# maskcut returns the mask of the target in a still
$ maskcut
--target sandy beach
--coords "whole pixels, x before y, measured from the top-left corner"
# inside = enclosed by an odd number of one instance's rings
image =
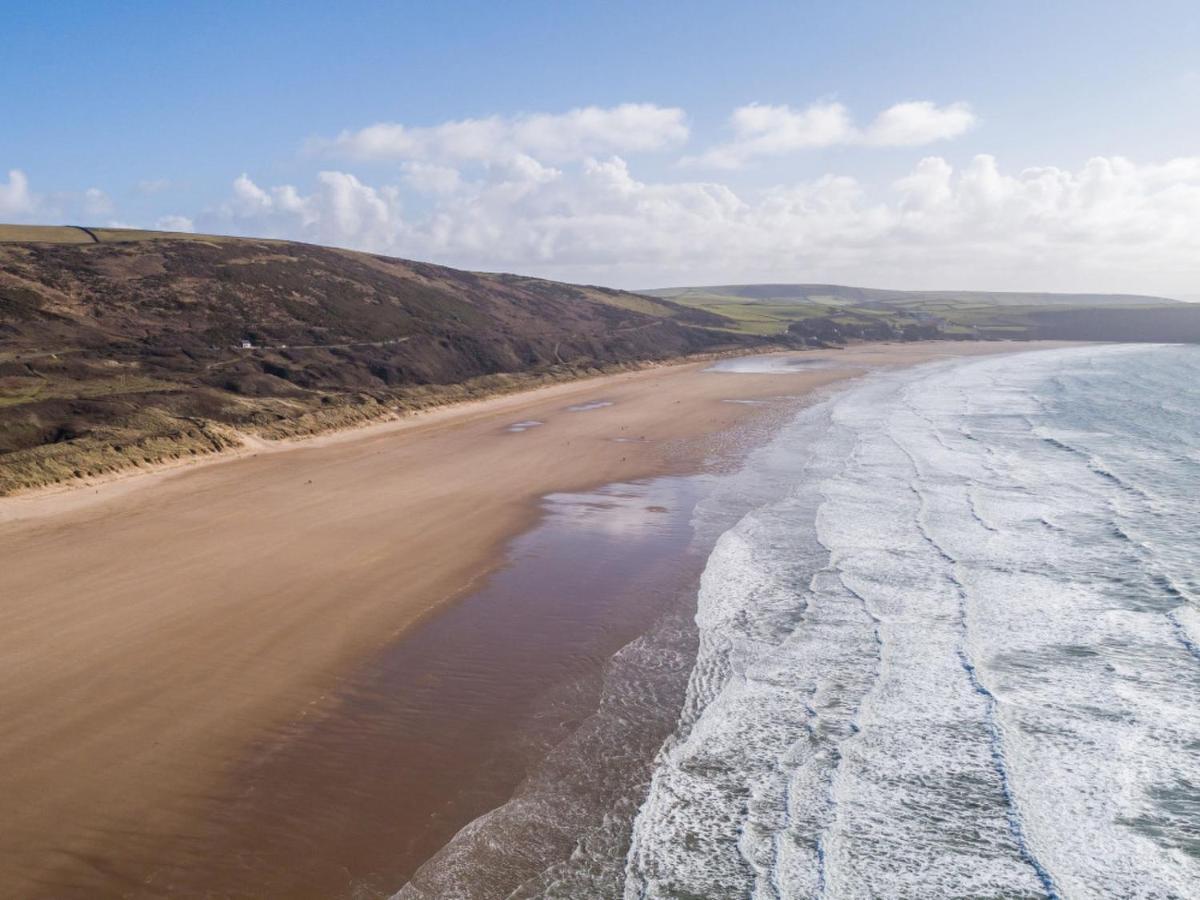
[[[1047,345],[939,343],[865,346],[803,355],[827,363],[779,374],[710,373],[702,362],[593,379],[436,411],[402,421],[57,493],[0,500],[0,702],[5,724],[0,740],[0,896],[139,896],[155,894],[126,863],[154,846],[183,846],[226,779],[262,737],[322,711],[322,703],[356,667],[401,640],[410,628],[469,592],[503,563],[505,544],[536,521],[543,495],[733,463],[773,422],[818,390],[877,366],[906,365],[948,356],[1012,351]]]

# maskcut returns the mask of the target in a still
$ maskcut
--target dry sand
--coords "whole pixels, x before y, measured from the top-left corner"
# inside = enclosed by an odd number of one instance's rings
[[[505,542],[533,522],[542,495],[670,472],[693,471],[745,449],[722,440],[734,427],[781,407],[723,401],[793,397],[860,373],[862,366],[904,365],[942,356],[1011,351],[1039,345],[941,344],[869,345],[804,355],[835,360],[838,367],[771,375],[704,372],[705,364],[689,364],[560,385],[226,460],[69,491],[0,501],[0,894],[4,896],[139,895],[143,888],[120,878],[122,853],[165,837],[186,834],[200,802],[256,737],[311,710],[355,664],[397,639],[411,624],[462,593],[499,563]],[[601,400],[612,404],[577,413],[566,407]],[[519,432],[508,427],[527,420],[545,423]]]

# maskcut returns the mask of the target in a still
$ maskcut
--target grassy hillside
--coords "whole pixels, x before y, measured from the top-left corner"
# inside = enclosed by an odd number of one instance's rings
[[[859,339],[1004,338],[1032,337],[1200,341],[1200,306],[1137,296],[885,291],[829,285],[753,285],[673,289],[636,293],[509,275],[476,273],[373,255],[282,241],[97,228],[0,225],[0,492],[217,450],[237,442],[242,431],[273,438],[309,433],[441,402],[693,353],[782,343],[796,346],[837,344]]]
[[[491,275],[295,243],[92,229],[3,226],[0,239],[0,492],[223,448],[245,430],[272,437],[306,433],[434,403],[648,361],[754,344],[719,315],[658,298],[510,275]]]
[[[753,302],[808,302],[829,305],[852,305],[879,304],[902,307],[1040,306],[1055,305],[1082,306],[1121,306],[1170,304],[1176,302],[1167,298],[1137,295],[1111,294],[1078,294],[1031,292],[929,291],[905,291],[854,287],[824,284],[758,284],[673,288],[649,290],[642,293],[688,303],[706,299],[734,299]]]
[[[1081,339],[1125,340],[1196,340],[1196,329],[1200,327],[1200,308],[1166,298],[1132,295],[972,292],[968,291],[897,291],[818,284],[765,284],[659,289],[644,293],[731,319],[741,333],[789,338],[804,342],[823,342],[867,338],[926,338],[949,337],[990,339],[1069,336]]]
[[[61,244],[118,243],[158,240],[218,242],[239,241],[239,238],[214,235],[197,235],[185,233],[135,229],[80,226],[51,226],[0,224],[0,243],[10,243],[19,242]],[[285,243],[280,241],[260,241],[260,243]]]

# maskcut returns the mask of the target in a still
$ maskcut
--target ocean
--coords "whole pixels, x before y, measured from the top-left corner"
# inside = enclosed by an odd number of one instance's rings
[[[801,411],[735,473],[708,479],[690,511],[694,545],[711,548],[687,616],[670,615],[612,658],[600,713],[588,730],[589,764],[626,746],[646,697],[683,697],[671,735],[641,767],[630,762],[586,803],[564,788],[586,762],[564,741],[551,767],[522,787],[522,831],[513,830],[513,803],[466,828],[399,897],[437,896],[437,885],[488,885],[476,847],[504,848],[505,836],[551,830],[569,808],[578,833],[571,852],[489,896],[669,898],[1045,897],[1184,898],[1200,893],[1200,347],[1124,345],[1068,348],[943,362],[873,374]],[[679,691],[647,691],[658,659],[681,683]]]
[[[946,363],[878,377],[804,413],[742,477],[782,482],[778,454],[794,453],[803,463],[780,499],[754,510],[721,536],[706,566],[698,602],[700,647],[679,729],[664,750],[635,826],[624,888],[625,897],[1187,897],[1200,893],[1200,491],[1200,348],[1123,346],[1073,349]]]

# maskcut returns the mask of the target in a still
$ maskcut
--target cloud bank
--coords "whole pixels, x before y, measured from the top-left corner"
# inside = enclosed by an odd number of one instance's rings
[[[897,104],[885,110],[863,131],[855,126],[847,107],[835,102],[815,103],[802,110],[795,110],[788,106],[751,104],[736,109],[729,120],[734,140],[717,146],[698,156],[685,157],[684,164],[728,169],[739,168],[756,157],[783,155],[809,149],[845,144],[858,144],[876,147],[911,147],[959,137],[974,125],[977,119],[967,104],[959,102],[941,108],[929,101],[911,101]]]
[[[290,238],[435,261],[468,268],[515,271],[625,287],[746,281],[836,281],[887,286],[1120,291],[1194,295],[1200,246],[1200,156],[1147,164],[1115,156],[1094,158],[1076,169],[1045,166],[1011,171],[986,153],[956,164],[944,155],[915,156],[906,174],[880,185],[843,172],[750,187],[755,160],[799,154],[823,147],[912,148],[957,138],[977,124],[969,105],[918,100],[893,104],[860,126],[844,105],[825,101],[802,108],[752,104],[733,110],[730,139],[689,158],[684,169],[661,165],[686,148],[690,128],[682,109],[651,104],[581,107],[562,113],[464,119],[421,128],[386,122],[309,144],[327,164],[310,179],[276,185],[244,172],[203,209],[161,208],[144,222],[158,228]],[[0,217],[8,221],[79,221],[116,212],[111,195],[95,188],[80,194],[37,194],[23,172],[14,168],[0,184]],[[141,182],[132,190],[170,202],[168,181]],[[638,176],[641,154],[658,154],[658,177]]]
[[[38,193],[33,190],[28,176],[21,169],[10,169],[7,173],[7,179],[0,182],[0,222],[27,224],[39,223],[52,224],[67,221],[94,223],[111,214],[115,209],[113,201],[106,192],[96,187],[91,187],[81,192],[58,192],[47,194]]]
[[[608,108],[591,106],[573,109],[563,114],[533,114],[507,118],[498,116],[453,121],[430,127],[409,127],[395,123],[379,123],[354,131],[344,131],[332,140],[315,139],[309,146],[315,152],[358,160],[432,160],[440,162],[498,162],[525,155],[558,163],[597,154],[645,152],[672,148],[686,141],[689,131],[683,110],[648,104],[624,104]]]
[[[400,187],[374,187],[345,172],[322,171],[308,194],[289,184],[263,189],[243,174],[219,212],[220,224],[231,230],[339,244],[475,268],[515,270],[626,286],[742,280],[836,280],[897,286],[925,286],[1166,291],[1191,279],[1200,250],[1200,156],[1146,166],[1118,157],[1093,159],[1076,171],[1050,167],[1004,172],[992,156],[979,155],[958,170],[942,157],[927,156],[895,182],[874,191],[853,177],[833,175],[746,193],[715,181],[639,181],[623,157],[589,158],[576,167],[553,168],[525,156],[494,169],[485,180],[441,182],[433,204],[405,213]]]

